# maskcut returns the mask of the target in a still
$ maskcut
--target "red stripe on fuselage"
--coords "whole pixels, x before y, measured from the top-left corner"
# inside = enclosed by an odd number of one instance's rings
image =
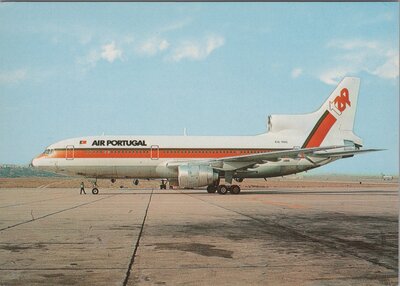
[[[97,148],[93,149],[87,149],[75,148],[74,150],[70,149],[67,150],[63,149],[55,149],[53,153],[45,156],[49,158],[71,158],[147,158],[145,159],[153,158],[181,158],[190,159],[213,158],[218,158],[229,157],[262,153],[273,151],[279,151],[284,149],[205,149],[155,149],[151,150],[150,148],[122,149],[115,148],[107,149],[101,149]]]

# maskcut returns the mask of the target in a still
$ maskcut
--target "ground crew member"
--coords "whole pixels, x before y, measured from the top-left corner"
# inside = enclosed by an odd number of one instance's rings
[[[84,182],[81,182],[80,189],[80,194],[83,194],[81,193],[86,194],[85,190],[84,189]]]

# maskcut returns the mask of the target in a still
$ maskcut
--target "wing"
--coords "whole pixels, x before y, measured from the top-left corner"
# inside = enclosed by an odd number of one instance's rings
[[[294,149],[287,150],[281,151],[276,151],[252,154],[214,159],[183,161],[172,161],[167,163],[167,167],[173,168],[185,164],[208,165],[216,169],[227,171],[231,171],[250,167],[256,164],[261,164],[265,163],[269,161],[277,161],[282,158],[295,158],[302,157],[315,154],[316,152],[327,151],[331,151],[339,148],[343,148],[346,146],[335,146],[316,147],[312,148]]]
[[[216,159],[216,161],[242,162],[252,161],[255,163],[265,163],[268,161],[276,161],[282,158],[291,158],[302,157],[306,155],[314,154],[316,152],[329,150],[346,147],[344,146],[334,146],[318,147],[311,148],[295,149],[286,150],[282,151],[275,151],[271,152],[259,153],[248,155],[237,156],[231,157],[225,157],[220,159]]]
[[[382,151],[387,150],[385,149],[361,149],[363,150],[357,149],[353,149],[351,150],[347,150],[329,151],[327,150],[315,152],[314,151],[313,156],[320,157],[346,157],[369,152]]]

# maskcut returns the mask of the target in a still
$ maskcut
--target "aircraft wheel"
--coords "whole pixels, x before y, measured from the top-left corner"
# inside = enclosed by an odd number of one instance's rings
[[[241,190],[239,186],[237,185],[232,185],[230,189],[230,192],[233,194],[239,194]]]
[[[228,187],[225,185],[219,185],[217,188],[217,192],[222,195],[225,195],[228,191]]]
[[[212,185],[209,185],[207,188],[207,192],[210,193],[215,193],[216,191],[216,187]]]
[[[92,190],[92,194],[97,195],[99,192],[100,191],[96,188],[93,188]]]

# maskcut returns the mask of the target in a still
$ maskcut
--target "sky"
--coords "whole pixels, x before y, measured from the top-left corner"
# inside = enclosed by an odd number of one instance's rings
[[[354,131],[363,139],[365,148],[383,148],[387,151],[366,154],[333,163],[314,172],[350,174],[398,174],[399,168],[399,3],[0,3],[0,163],[27,164],[49,144],[68,138],[93,135],[181,135],[186,127],[188,135],[254,135],[266,132],[266,121],[269,114],[295,114],[312,112],[322,104],[344,76],[356,76],[362,78]]]

